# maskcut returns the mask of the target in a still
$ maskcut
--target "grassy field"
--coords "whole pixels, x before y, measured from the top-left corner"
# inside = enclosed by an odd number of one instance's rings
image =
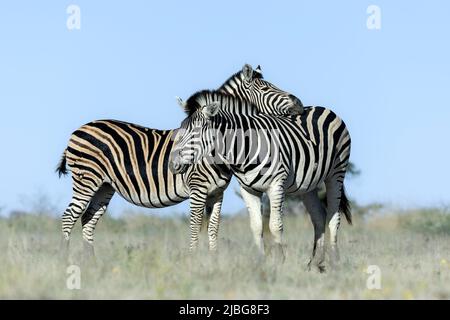
[[[206,234],[202,234],[200,251],[192,255],[187,254],[188,224],[184,218],[160,218],[149,215],[131,215],[121,219],[104,218],[99,224],[97,231],[96,246],[97,263],[93,263],[83,259],[81,233],[79,226],[74,230],[71,246],[71,263],[81,267],[81,290],[69,290],[66,285],[68,264],[61,261],[58,257],[60,238],[59,220],[51,217],[27,215],[10,218],[0,218],[0,298],[75,299],[271,299],[450,299],[450,215],[427,211],[415,213],[372,218],[365,221],[356,218],[353,228],[344,223],[340,232],[341,262],[338,268],[322,274],[305,270],[312,246],[312,228],[308,219],[303,216],[285,218],[285,239],[287,246],[287,259],[281,266],[269,256],[264,262],[257,259],[250,234],[248,218],[240,215],[224,218],[221,225],[218,253],[212,254],[206,250]],[[381,289],[369,290],[365,284],[369,276],[365,271],[369,265],[377,265],[381,272]]]

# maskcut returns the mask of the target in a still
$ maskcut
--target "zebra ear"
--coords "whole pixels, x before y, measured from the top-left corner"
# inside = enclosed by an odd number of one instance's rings
[[[251,81],[253,77],[253,70],[251,66],[249,64],[245,64],[242,69],[242,73],[245,81]]]
[[[184,111],[186,111],[186,109],[187,103],[180,98],[181,97],[176,96],[175,98],[177,102]]]
[[[211,103],[204,106],[203,105],[202,111],[203,115],[208,119],[209,119],[213,117],[218,113],[220,105],[218,101],[215,101]]]
[[[262,74],[262,70],[260,65],[259,64],[255,70],[255,72]]]

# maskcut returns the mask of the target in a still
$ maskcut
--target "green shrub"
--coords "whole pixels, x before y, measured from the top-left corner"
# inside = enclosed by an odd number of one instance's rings
[[[445,234],[450,235],[450,213],[446,211],[439,209],[423,209],[425,210],[416,211],[411,213],[403,214],[399,216],[399,220],[400,226],[406,229],[429,234]]]

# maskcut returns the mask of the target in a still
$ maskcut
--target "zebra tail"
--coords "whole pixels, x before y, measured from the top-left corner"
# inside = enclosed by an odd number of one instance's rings
[[[66,150],[64,150],[62,157],[56,169],[56,171],[60,177],[63,175],[67,175],[68,173],[68,171],[66,165]]]
[[[352,226],[352,217],[351,212],[350,203],[346,195],[344,186],[342,186],[341,201],[340,199],[339,212],[340,212],[344,214],[346,219],[350,226],[351,224]]]

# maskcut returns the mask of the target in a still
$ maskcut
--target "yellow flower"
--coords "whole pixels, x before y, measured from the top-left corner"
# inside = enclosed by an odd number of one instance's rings
[[[407,290],[403,292],[403,298],[406,300],[410,300],[414,299],[413,293],[411,291]]]
[[[231,299],[235,299],[235,292],[231,290],[229,290],[225,292],[225,299],[229,300]]]
[[[113,271],[111,272],[116,274],[120,272],[120,268],[119,267],[115,267],[111,270]]]
[[[392,292],[392,288],[389,286],[383,286],[382,291],[383,295],[387,296],[391,294]]]
[[[442,259],[440,262],[441,265],[443,266],[447,266],[448,264],[447,260],[446,259]]]

